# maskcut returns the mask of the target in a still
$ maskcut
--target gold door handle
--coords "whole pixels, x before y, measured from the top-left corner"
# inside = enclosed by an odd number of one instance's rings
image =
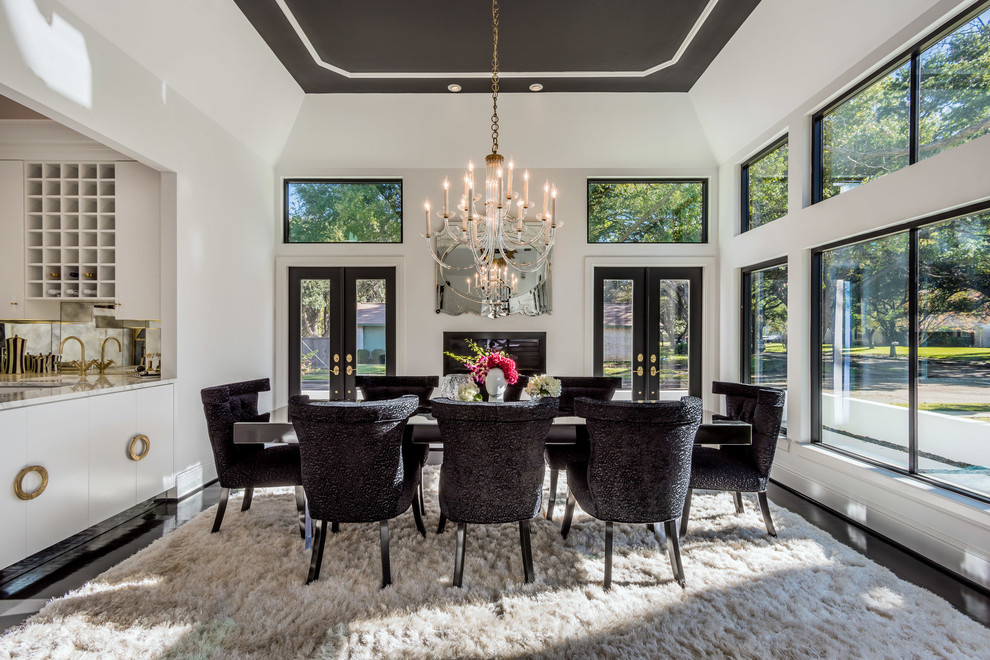
[[[340,371],[340,370],[339,366],[335,366],[332,371],[333,375],[339,375]]]
[[[351,354],[347,354],[346,357],[346,361],[347,363],[351,363],[352,359],[352,355]]]
[[[142,460],[149,454],[151,445],[149,437],[143,434],[137,434],[131,438],[128,447],[128,455],[130,459],[136,462]],[[143,450],[140,454],[135,451],[135,448],[138,442],[143,442]]]
[[[652,376],[656,376],[659,372],[659,371],[656,367],[652,366],[650,368],[650,375]]]
[[[346,368],[346,375],[351,376],[354,371],[354,369],[352,367],[348,365]]]
[[[650,358],[650,362],[652,363],[656,363],[657,359],[657,357],[655,354],[651,354]]]
[[[643,362],[644,358],[644,355],[641,353],[637,355],[637,361],[639,362]]]
[[[34,465],[23,468],[19,471],[14,481],[14,486],[15,494],[18,499],[26,501],[31,500],[39,496],[46,490],[49,479],[48,471],[43,467],[38,465]],[[42,480],[41,485],[35,490],[31,492],[25,491],[23,487],[23,480],[31,471],[39,474]]]
[[[636,369],[636,375],[642,377],[643,375],[643,367],[641,366]]]
[[[334,364],[335,363],[339,363],[340,359],[340,355],[335,353],[333,357]]]

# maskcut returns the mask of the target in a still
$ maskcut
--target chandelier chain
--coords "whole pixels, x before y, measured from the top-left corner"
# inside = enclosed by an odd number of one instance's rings
[[[492,7],[493,43],[492,74],[492,80],[491,84],[493,104],[493,113],[491,117],[492,141],[492,154],[498,154],[498,144],[499,122],[497,111],[497,100],[499,88],[498,34],[499,18],[499,10],[497,0],[493,0]]]

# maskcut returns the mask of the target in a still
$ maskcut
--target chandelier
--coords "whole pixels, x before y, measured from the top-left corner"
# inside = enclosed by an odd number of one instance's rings
[[[485,158],[485,175],[483,192],[476,188],[474,165],[470,160],[464,178],[464,194],[452,215],[449,202],[450,184],[448,179],[443,180],[443,207],[436,214],[444,223],[437,233],[432,232],[430,201],[426,201],[426,239],[429,252],[443,271],[461,271],[456,277],[466,277],[466,290],[457,290],[459,295],[487,307],[488,315],[495,317],[509,313],[509,301],[518,293],[519,273],[535,272],[545,266],[554,244],[556,231],[562,224],[557,221],[555,211],[557,189],[548,182],[544,184],[542,212],[532,218],[530,212],[537,205],[529,198],[529,172],[524,171],[522,195],[513,190],[514,163],[510,160],[506,168],[503,156],[498,153],[499,123],[497,108],[499,85],[498,38],[499,14],[497,0],[492,1],[493,54],[491,83],[493,110],[491,117],[492,151]],[[467,265],[452,264],[446,257],[459,246],[468,247],[473,258]]]

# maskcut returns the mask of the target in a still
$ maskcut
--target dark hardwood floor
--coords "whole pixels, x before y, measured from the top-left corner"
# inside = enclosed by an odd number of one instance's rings
[[[16,626],[40,609],[48,600],[80,586],[112,566],[152,543],[218,501],[219,487],[214,484],[178,502],[149,503],[78,535],[25,561],[0,571],[0,631]],[[990,628],[990,594],[972,586],[916,556],[849,522],[795,493],[777,485],[771,485],[769,492],[771,501],[800,515],[844,543],[891,570],[901,578],[929,590],[943,598],[960,611]]]

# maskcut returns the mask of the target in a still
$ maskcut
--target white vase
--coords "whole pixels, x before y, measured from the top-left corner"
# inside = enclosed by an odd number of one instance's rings
[[[485,385],[489,395],[489,401],[502,401],[507,383],[503,371],[499,368],[491,368],[488,373],[485,380]]]

